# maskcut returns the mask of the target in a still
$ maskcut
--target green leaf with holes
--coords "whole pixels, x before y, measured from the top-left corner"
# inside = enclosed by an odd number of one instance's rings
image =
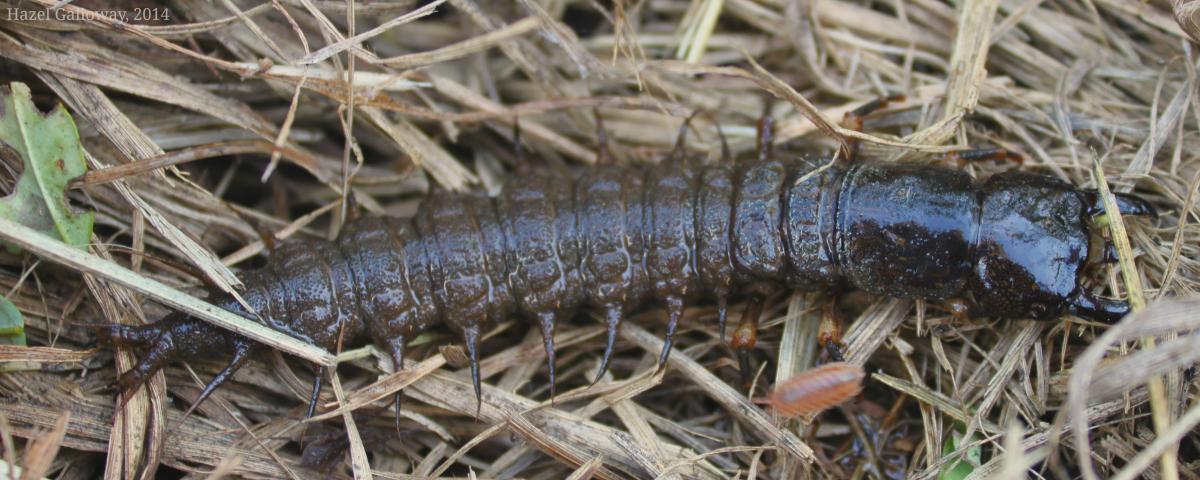
[[[19,161],[23,168],[13,192],[0,200],[0,216],[35,229],[79,248],[84,248],[91,238],[94,215],[90,212],[77,213],[72,211],[65,192],[70,181],[86,172],[86,165],[78,133],[72,117],[60,106],[44,114],[34,105],[29,88],[23,83],[14,82],[9,86],[0,86],[0,155],[7,164],[14,165]],[[9,250],[16,251],[15,247],[7,246]]]
[[[956,451],[964,445],[977,444],[966,450],[965,454],[943,467],[938,480],[962,480],[966,478],[977,468],[982,464],[982,447],[977,443],[982,439],[975,433],[969,438],[963,438],[966,429],[964,424],[956,423],[950,432],[950,438],[947,438],[943,445],[943,456],[954,455]]]

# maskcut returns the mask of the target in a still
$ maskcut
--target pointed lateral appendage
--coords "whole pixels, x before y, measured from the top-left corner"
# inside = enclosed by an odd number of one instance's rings
[[[223,384],[227,381],[250,359],[253,349],[253,345],[250,341],[244,340],[240,340],[234,345],[233,357],[224,369],[219,372],[203,389],[200,394],[185,413],[183,418],[186,418],[219,388]]]
[[[402,336],[391,338],[388,342],[388,347],[393,360],[394,372],[403,371],[406,339]],[[401,408],[403,396],[403,389],[396,391],[393,397],[393,401],[395,420],[395,427],[398,434],[400,432],[401,422]]]
[[[309,402],[305,418],[310,418],[315,414],[318,403],[323,380],[324,371],[324,367],[320,365],[314,364],[314,378],[309,400]]]
[[[682,298],[672,296],[665,299],[669,315],[668,324],[663,346],[658,359],[658,364],[656,372],[664,369],[671,350],[673,345],[673,338],[677,329],[678,324],[684,310],[684,303]]]
[[[464,340],[469,359],[472,383],[477,402],[476,414],[476,418],[480,418],[482,400],[481,391],[481,384],[479,364],[479,358],[480,330],[478,326],[470,326],[463,329]]]
[[[728,306],[728,300],[727,295],[723,293],[719,293],[717,296],[718,320],[718,327],[720,331],[720,339],[723,343],[726,338]]]
[[[612,304],[605,307],[606,339],[606,345],[599,369],[592,383],[593,387],[601,379],[606,372],[614,349],[618,330],[624,314],[622,306],[618,304]]]
[[[551,402],[553,403],[556,394],[555,375],[555,356],[554,333],[558,318],[558,315],[552,312],[544,312],[537,315],[542,334],[547,364],[549,385]]]
[[[1108,323],[1113,323],[1121,319],[1132,310],[1127,301],[1098,298],[1080,289],[1073,297],[1068,300],[1068,307],[1071,313],[1083,318]]]

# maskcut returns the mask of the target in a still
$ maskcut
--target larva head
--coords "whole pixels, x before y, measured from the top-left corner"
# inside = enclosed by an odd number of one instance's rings
[[[1095,320],[1114,321],[1128,312],[1128,303],[1099,299],[1090,295],[1082,283],[1085,267],[1088,263],[1090,238],[1089,218],[1097,212],[1093,195],[1077,190],[1068,184],[1047,176],[1024,173],[1005,173],[991,177],[980,191],[981,213],[975,248],[974,272],[969,287],[982,316],[1049,320],[1068,312]],[[1154,210],[1137,197],[1121,196],[1122,212],[1134,214],[1149,214]]]

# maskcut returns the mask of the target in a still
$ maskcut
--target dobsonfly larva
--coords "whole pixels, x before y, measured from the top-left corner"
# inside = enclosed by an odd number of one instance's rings
[[[817,169],[824,162],[774,156],[761,150],[755,159],[735,164],[697,165],[676,159],[648,169],[598,165],[569,182],[556,175],[534,173],[512,177],[495,198],[475,193],[435,193],[426,198],[413,219],[365,215],[347,223],[335,241],[301,240],[282,242],[264,267],[243,273],[244,299],[273,328],[327,349],[369,338],[402,366],[406,342],[433,326],[446,325],[459,334],[465,344],[477,399],[480,393],[479,340],[485,328],[514,314],[537,325],[543,333],[551,388],[554,383],[554,328],[583,308],[599,310],[608,330],[600,374],[606,370],[622,318],[650,300],[667,306],[666,341],[658,360],[664,365],[686,301],[715,299],[723,332],[728,297],[739,294],[757,297],[777,288],[816,290],[843,283],[874,294],[903,298],[964,302],[976,316],[1049,320],[1066,313],[1097,320],[1115,320],[1130,310],[1125,302],[1095,297],[1084,282],[1091,238],[1090,220],[1103,211],[1097,195],[1048,176],[1021,172],[1000,173],[980,182],[960,170],[934,166],[843,162]],[[232,360],[205,388],[193,405],[199,404],[246,362],[261,345],[178,312],[147,326],[110,325],[101,329],[101,337],[114,344],[145,349],[138,364],[119,378],[123,393],[135,388],[170,361],[232,351]],[[753,347],[757,315],[750,314],[733,334],[733,347],[743,352]],[[1152,206],[1134,195],[1115,196],[1122,214],[1153,215]],[[215,293],[209,300],[225,309],[250,317],[229,295]],[[308,414],[314,410],[322,376],[318,370]]]

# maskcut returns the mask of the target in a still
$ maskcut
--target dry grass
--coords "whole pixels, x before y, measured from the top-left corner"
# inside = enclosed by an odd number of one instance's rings
[[[321,478],[314,465],[328,465],[334,477],[574,478],[933,478],[970,453],[983,458],[970,477],[1198,478],[1200,406],[1191,369],[1200,354],[1196,293],[1200,286],[1200,150],[1197,72],[1200,1],[982,0],[969,2],[832,0],[546,1],[331,2],[318,0],[172,1],[169,21],[122,22],[90,12],[163,12],[156,2],[0,2],[0,80],[29,82],[45,106],[62,101],[78,121],[93,170],[72,195],[77,204],[97,211],[97,233],[88,259],[61,259],[50,245],[43,254],[74,268],[4,254],[0,287],[25,314],[34,349],[0,348],[0,359],[28,370],[0,374],[4,468],[22,465],[24,476],[147,478],[171,468],[195,477]],[[770,95],[780,155],[793,150],[832,152],[853,138],[873,160],[935,162],[947,148],[1000,146],[1025,156],[1024,169],[1051,173],[1083,187],[1136,190],[1161,208],[1157,221],[1108,216],[1122,262],[1098,270],[1111,295],[1130,299],[1141,310],[1114,327],[1067,317],[1055,322],[955,322],[937,305],[845,294],[847,358],[873,373],[860,400],[806,424],[777,418],[752,401],[768,386],[812,365],[823,297],[799,293],[776,296],[765,309],[754,394],[748,396],[715,327],[712,305],[689,307],[666,374],[653,374],[665,314],[652,308],[628,321],[612,371],[589,389],[602,347],[601,329],[585,315],[559,330],[559,396],[550,403],[539,336],[516,320],[495,327],[484,346],[484,403],[479,415],[457,351],[436,331],[415,341],[413,363],[399,373],[371,346],[342,352],[318,418],[301,422],[311,374],[306,362],[276,354],[252,363],[190,418],[181,416],[221,359],[198,360],[156,376],[119,414],[111,384],[136,358],[127,352],[92,354],[93,339],[73,323],[153,321],[164,311],[143,296],[187,308],[178,290],[198,292],[194,271],[224,290],[266,250],[256,228],[278,237],[327,237],[337,230],[346,191],[369,212],[410,215],[429,188],[495,190],[513,170],[512,122],[519,117],[524,146],[541,168],[574,171],[595,161],[597,111],[617,161],[651,165],[669,152],[684,117],[699,109],[686,148],[716,162],[721,157],[718,124],[739,156],[754,151],[754,125]],[[908,97],[868,119],[865,135],[837,125],[844,113],[868,100],[899,93]],[[55,5],[78,18],[26,21],[4,15],[18,3],[28,12]],[[392,431],[391,392],[406,389],[401,436]],[[332,358],[279,339],[276,345],[318,362]],[[1014,166],[988,162],[963,167],[979,177]],[[951,443],[952,433],[966,430],[971,441]],[[100,267],[100,258],[129,269]]]

